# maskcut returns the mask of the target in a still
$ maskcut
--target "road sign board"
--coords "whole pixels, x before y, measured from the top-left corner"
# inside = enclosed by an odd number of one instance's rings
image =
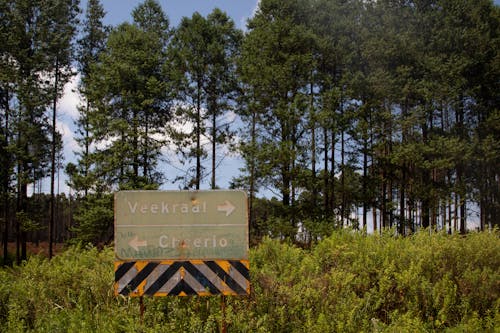
[[[132,296],[188,296],[192,295],[207,296],[220,294],[225,295],[246,295],[250,294],[249,269],[249,260],[199,260],[181,261],[171,260],[169,261],[133,261],[115,262],[115,295]]]
[[[247,200],[245,192],[241,191],[120,191],[115,194],[115,255],[118,260],[237,260],[248,259],[248,229]]]

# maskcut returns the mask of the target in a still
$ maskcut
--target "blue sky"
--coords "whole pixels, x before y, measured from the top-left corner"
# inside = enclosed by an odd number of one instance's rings
[[[205,16],[211,12],[215,8],[219,8],[227,13],[234,21],[237,27],[244,28],[247,20],[253,13],[257,5],[258,0],[158,0],[169,19],[172,26],[176,26],[180,21],[182,17],[189,17],[196,11]],[[139,0],[101,0],[107,14],[105,20],[107,24],[116,25],[126,21],[131,21],[131,13],[133,9],[143,2]],[[82,9],[86,7],[86,0],[81,0]]]

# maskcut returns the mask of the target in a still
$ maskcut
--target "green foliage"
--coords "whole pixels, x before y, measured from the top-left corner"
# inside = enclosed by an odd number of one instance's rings
[[[464,237],[422,232],[406,238],[394,237],[388,232],[382,235],[369,236],[347,230],[336,232],[321,241],[310,250],[305,250],[288,243],[265,238],[260,245],[250,251],[252,292],[250,297],[227,297],[226,317],[228,332],[416,332],[439,331],[459,332],[468,331],[493,332],[500,324],[500,268],[500,240],[498,232],[470,234]],[[34,255],[24,265],[0,269],[0,332],[215,332],[221,325],[220,297],[169,297],[144,299],[146,311],[141,322],[138,299],[113,296],[113,253],[111,248],[104,249],[72,247],[50,261]]]
[[[74,216],[75,224],[71,231],[75,233],[75,237],[71,241],[75,243],[80,242],[84,244],[90,243],[94,244],[98,244],[102,242],[109,243],[112,238],[113,232],[114,211],[113,210],[113,194],[89,194],[81,201]]]
[[[92,64],[90,74],[91,79],[87,85],[87,97],[93,108],[86,110],[88,129],[94,143],[102,144],[105,148],[95,150],[89,157],[94,164],[92,172],[100,181],[115,189],[123,187],[141,189],[149,185],[157,186],[163,181],[162,176],[156,169],[162,147],[165,143],[164,134],[164,127],[170,118],[168,86],[161,73],[165,60],[163,40],[164,31],[153,31],[143,22],[136,22],[135,24],[123,23],[110,32],[105,51],[99,54],[99,62]],[[162,16],[160,12],[154,15]],[[90,171],[83,167],[85,172]],[[163,15],[159,20],[164,20]]]

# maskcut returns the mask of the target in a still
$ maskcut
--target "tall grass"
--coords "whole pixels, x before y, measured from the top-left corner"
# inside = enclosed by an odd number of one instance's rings
[[[461,332],[493,332],[500,330],[500,240],[498,232],[470,234],[464,237],[422,232],[406,238],[383,235],[366,236],[355,232],[343,231],[334,233],[308,251],[288,243],[267,239],[250,251],[252,290],[251,297],[228,297],[225,317],[229,332],[418,332],[438,331]],[[21,266],[0,269],[0,332],[217,332],[221,321],[221,299],[217,297],[187,297],[145,298],[146,312],[141,320],[138,298],[114,297],[113,292],[113,251],[109,248],[99,251],[94,248],[73,247],[49,261],[41,256],[33,256]]]

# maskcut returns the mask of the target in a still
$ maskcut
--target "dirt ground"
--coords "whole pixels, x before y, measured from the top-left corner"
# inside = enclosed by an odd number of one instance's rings
[[[48,257],[49,250],[49,246],[48,242],[39,242],[38,244],[29,242],[27,244],[27,251],[28,255],[39,254],[43,255]],[[15,257],[16,251],[16,242],[8,242],[8,252],[11,257]],[[56,254],[61,252],[65,248],[65,244],[61,243],[53,244],[53,252]],[[4,257],[3,256],[3,244],[1,244],[0,251],[0,258]]]

